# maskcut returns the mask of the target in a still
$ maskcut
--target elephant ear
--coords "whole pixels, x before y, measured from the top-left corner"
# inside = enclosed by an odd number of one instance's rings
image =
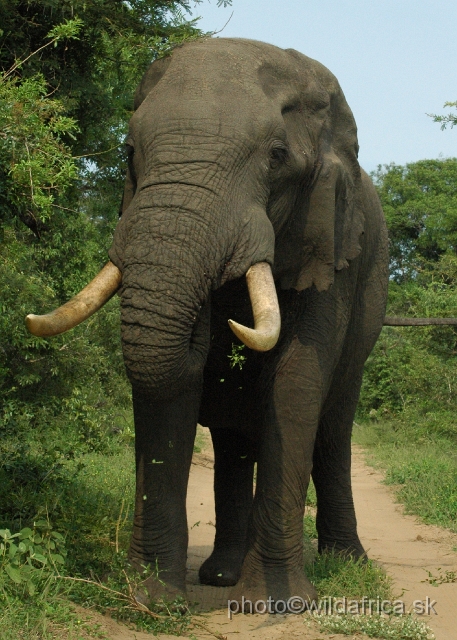
[[[305,62],[314,82],[327,92],[330,102],[322,121],[317,137],[318,155],[311,186],[302,201],[301,224],[303,239],[299,274],[293,286],[299,291],[315,285],[318,291],[328,290],[334,280],[335,271],[348,267],[350,261],[357,257],[361,250],[359,241],[364,229],[364,215],[362,201],[361,172],[357,157],[358,149],[356,125],[351,111],[336,79],[325,67],[295,51],[288,51],[294,56]],[[309,114],[303,114],[303,118],[311,118]],[[303,123],[308,130],[309,123]]]
[[[157,84],[163,76],[168,68],[171,61],[171,56],[158,59],[151,64],[143,76],[136,90],[134,98],[134,110],[136,111],[150,92]],[[127,210],[135,194],[136,188],[136,182],[133,170],[131,164],[131,157],[129,160],[124,187],[124,191],[119,212],[119,218]]]

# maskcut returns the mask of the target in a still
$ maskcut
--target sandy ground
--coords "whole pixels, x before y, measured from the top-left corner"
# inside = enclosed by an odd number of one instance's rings
[[[433,629],[437,640],[457,640],[457,583],[447,583],[434,586],[427,582],[427,569],[435,576],[444,575],[446,571],[457,571],[457,536],[438,528],[419,523],[415,517],[403,515],[401,506],[394,503],[391,490],[381,483],[382,475],[365,464],[362,450],[356,447],[354,451],[353,474],[354,492],[360,537],[371,558],[379,562],[393,578],[397,594],[409,607],[414,600],[424,600],[429,597],[437,613],[422,618]],[[330,637],[334,640],[348,640],[348,636],[322,634],[315,622],[307,622],[307,617],[299,616],[238,615],[228,620],[227,609],[228,589],[207,587],[198,584],[198,567],[211,552],[214,535],[214,507],[212,487],[212,459],[210,450],[194,455],[188,490],[188,519],[190,530],[188,562],[188,596],[204,614],[202,621],[215,632],[229,639],[284,640],[297,637],[306,640],[317,640]],[[111,640],[145,640],[152,637],[148,634],[132,631],[102,616],[96,616]],[[210,634],[202,630],[193,630],[194,638],[212,638]],[[365,636],[358,634],[356,639],[363,640]],[[163,640],[171,636],[160,636]]]
[[[413,516],[404,515],[402,506],[394,502],[391,489],[382,484],[383,475],[364,464],[363,450],[353,447],[353,487],[359,534],[369,557],[379,562],[393,578],[398,595],[409,605],[415,600],[424,600],[428,597],[435,602],[436,616],[432,611],[430,616],[423,617],[434,632],[437,640],[457,640],[457,582],[434,585],[427,581],[429,571],[435,576],[445,576],[447,572],[457,572],[457,536],[438,527],[422,524]]]

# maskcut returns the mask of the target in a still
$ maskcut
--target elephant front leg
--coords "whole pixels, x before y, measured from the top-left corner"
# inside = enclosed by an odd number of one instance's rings
[[[303,555],[303,521],[305,500],[312,466],[312,454],[321,402],[322,386],[319,366],[315,348],[303,346],[296,338],[290,347],[276,375],[273,385],[273,391],[266,417],[265,431],[259,454],[257,484],[253,507],[252,523],[249,534],[249,549],[244,562],[240,579],[230,596],[239,603],[248,600],[252,602],[273,600],[287,602],[291,598],[298,597],[304,603],[316,599],[317,595],[314,587],[304,574]]]
[[[361,372],[348,376],[352,383],[343,397],[339,397],[321,419],[316,439],[314,451],[313,478],[317,496],[317,512],[316,525],[318,533],[318,552],[333,551],[348,554],[355,558],[365,557],[366,553],[357,534],[357,524],[352,494],[351,477],[351,441],[352,427],[361,385]]]
[[[248,522],[251,514],[253,498],[253,476],[255,457],[255,444],[241,433],[222,428],[211,430],[215,459],[214,491],[215,495],[216,531],[213,553],[201,566],[199,573],[200,583],[217,586],[230,586],[236,584],[240,576],[242,563],[246,554]]]
[[[130,564],[141,573],[147,564],[159,575],[148,578],[143,584],[147,593],[138,593],[138,599],[146,601],[161,596],[173,597],[177,594],[185,594],[185,585],[188,533],[186,510],[186,494],[198,414],[199,394],[194,392],[182,393],[179,397],[167,402],[150,402],[147,393],[133,389],[133,400],[136,438],[135,444],[136,456],[136,489],[134,522],[129,554]]]

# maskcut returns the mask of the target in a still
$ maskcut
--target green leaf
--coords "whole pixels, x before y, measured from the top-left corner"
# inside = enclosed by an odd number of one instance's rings
[[[51,554],[51,556],[50,556],[54,563],[63,565],[65,561],[61,554]]]
[[[78,39],[77,35],[81,29],[84,24],[82,20],[78,18],[72,20],[68,20],[56,26],[47,33],[47,38],[53,39],[55,38],[60,39],[64,38],[73,39]]]
[[[45,556],[40,553],[36,553],[32,554],[33,561],[34,560],[35,560],[45,565],[47,564],[47,560]]]
[[[5,566],[5,570],[9,576],[16,584],[20,584],[22,582],[22,578],[20,570],[11,566],[12,565],[8,564]]]
[[[63,535],[58,532],[54,531],[51,531],[51,536],[58,540],[63,541],[64,541],[64,539]]]

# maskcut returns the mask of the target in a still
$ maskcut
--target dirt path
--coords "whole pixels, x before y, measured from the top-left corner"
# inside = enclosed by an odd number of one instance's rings
[[[382,483],[383,476],[364,463],[363,450],[354,446],[353,453],[353,487],[359,534],[370,558],[377,560],[394,579],[396,590],[399,596],[409,605],[415,600],[424,600],[428,597],[436,601],[435,608],[437,615],[432,614],[424,620],[435,632],[436,640],[457,640],[457,583],[444,583],[434,586],[426,581],[428,577],[427,570],[434,576],[446,576],[446,571],[457,572],[457,536],[443,529],[418,522],[416,517],[404,515],[402,506],[394,503],[392,491]]]
[[[457,582],[433,586],[427,582],[426,568],[435,576],[444,575],[446,571],[457,571],[457,537],[439,528],[421,524],[413,517],[403,515],[401,506],[395,504],[390,490],[381,484],[382,476],[364,463],[362,449],[354,449],[353,482],[360,537],[371,558],[381,563],[394,579],[397,595],[409,605],[415,600],[424,600],[428,596],[434,604],[437,615],[424,617],[425,622],[434,630],[437,640],[457,640]],[[348,636],[321,634],[315,622],[307,624],[302,616],[238,615],[229,620],[227,614],[227,604],[229,589],[206,587],[198,584],[198,569],[205,558],[211,553],[214,536],[214,515],[212,459],[211,450],[194,455],[188,490],[188,519],[190,531],[188,562],[188,600],[199,603],[200,611],[206,612],[204,621],[211,629],[229,639],[246,640],[285,640],[291,638],[306,640],[318,640],[330,637],[334,640],[348,640]],[[110,640],[148,640],[150,635],[132,631],[105,618],[103,625]],[[212,638],[206,631],[194,631],[196,638]],[[364,640],[365,636],[357,634],[357,640]],[[160,636],[163,640],[171,636]]]

